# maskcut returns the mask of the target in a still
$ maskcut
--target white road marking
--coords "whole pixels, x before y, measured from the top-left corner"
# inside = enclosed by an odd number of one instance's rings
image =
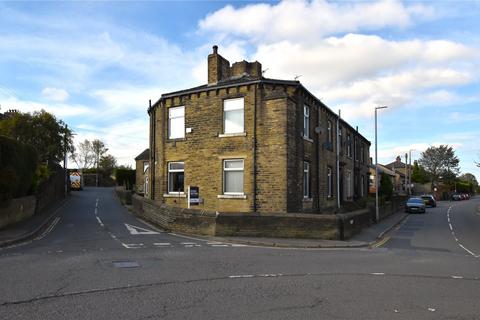
[[[245,247],[248,245],[240,244],[231,244],[232,247]]]
[[[375,273],[371,273],[371,275],[385,275],[385,273],[379,272],[373,272]]]
[[[153,243],[154,246],[171,246],[171,243]]]
[[[463,279],[463,276],[454,276],[456,275],[452,276],[453,279]]]
[[[456,236],[455,232],[454,232],[452,224],[450,222],[450,214],[452,207],[453,206],[450,206],[447,211],[447,219],[449,222],[449,227],[451,231],[451,233],[457,244],[464,250],[471,255],[476,258],[480,258],[480,255],[478,255],[468,249],[463,245],[461,244],[459,240]]]
[[[132,249],[144,248],[144,244],[143,243],[133,244],[128,244],[122,243],[122,244],[125,248]]]
[[[214,247],[227,247],[230,245],[226,244],[215,244],[210,246]]]
[[[179,244],[186,245],[192,245],[197,243],[189,242],[182,242]]]
[[[104,228],[105,227],[103,223],[99,217],[97,216],[96,218],[101,227]]]
[[[433,312],[437,311],[435,310],[437,309],[429,307],[428,310],[428,311]]]
[[[233,275],[229,276],[229,278],[252,278],[255,276],[253,275]]]
[[[125,226],[132,235],[144,235],[159,234],[158,232],[147,229],[141,227],[135,226],[125,223],[124,224]]]

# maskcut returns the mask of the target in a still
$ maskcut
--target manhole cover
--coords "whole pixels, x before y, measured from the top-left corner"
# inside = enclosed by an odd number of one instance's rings
[[[124,261],[113,261],[113,266],[117,268],[135,268],[140,267],[139,263],[135,261],[126,260]]]

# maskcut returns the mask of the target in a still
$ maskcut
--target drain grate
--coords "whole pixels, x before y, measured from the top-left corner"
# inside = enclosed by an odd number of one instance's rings
[[[135,261],[129,260],[124,260],[122,261],[113,261],[113,266],[116,268],[135,268],[140,267],[139,263]]]

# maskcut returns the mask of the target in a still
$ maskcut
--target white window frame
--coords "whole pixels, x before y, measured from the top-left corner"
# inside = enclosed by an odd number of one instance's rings
[[[327,166],[327,198],[332,198],[333,196],[333,171],[331,167]]]
[[[304,161],[303,164],[303,198],[306,199],[310,198],[310,164],[308,161]]]
[[[167,167],[168,174],[167,179],[167,186],[168,194],[184,194],[184,191],[175,191],[171,190],[171,182],[170,173],[181,172],[183,172],[184,176],[184,180],[185,178],[185,163],[182,161],[175,161],[171,162],[168,162]],[[171,169],[171,165],[174,164],[179,164],[179,163],[183,164],[183,169]],[[183,189],[185,190],[185,184]]]
[[[362,197],[366,196],[365,195],[364,190],[365,192],[364,188],[365,190],[365,176],[363,175],[361,175],[361,180],[360,195]]]
[[[245,102],[243,97],[238,98],[228,99],[223,100],[223,133],[226,134],[240,134],[245,132],[245,117],[244,110]],[[226,113],[230,111],[236,111],[238,110],[242,110],[243,112],[243,120],[241,124],[242,128],[240,131],[227,131],[226,122]],[[239,101],[241,100],[242,101],[241,106],[237,106],[231,107],[225,105],[229,103],[230,102]],[[227,108],[228,110],[225,109]]]
[[[351,158],[352,156],[351,139],[351,135],[349,132],[347,135],[347,157]]]
[[[168,138],[171,139],[181,139],[185,138],[185,106],[180,106],[176,107],[172,107],[168,108]],[[183,126],[182,135],[180,136],[172,136],[172,129],[171,131],[172,125],[172,120],[174,119],[183,119]],[[176,110],[180,110],[181,108],[183,111],[183,115],[181,116],[172,116],[172,111]]]
[[[328,120],[327,123],[327,142],[332,143],[333,143],[332,128],[332,121]]]
[[[343,151],[343,147],[342,134],[343,136],[342,131],[342,127],[339,127],[339,132],[338,137],[339,141],[338,146],[339,144],[339,152],[342,153]]]
[[[223,171],[222,169],[223,177],[223,186],[222,190],[224,195],[244,195],[244,185],[242,185],[242,192],[227,192],[226,189],[225,185],[226,179],[226,172],[237,171],[241,171],[243,174],[243,183],[245,177],[244,172],[244,168],[245,164],[244,163],[244,159],[224,159],[223,162]],[[232,162],[234,161],[241,161],[242,165],[242,168],[226,168],[226,163],[228,162]]]
[[[303,124],[303,137],[307,139],[309,139],[310,125],[310,108],[308,105],[304,105]]]
[[[147,169],[148,171],[149,165],[149,161],[143,161],[143,173],[146,173]]]
[[[347,197],[347,198],[351,198],[352,196],[352,172],[349,170],[347,170],[346,173],[346,183],[347,191],[346,189]]]

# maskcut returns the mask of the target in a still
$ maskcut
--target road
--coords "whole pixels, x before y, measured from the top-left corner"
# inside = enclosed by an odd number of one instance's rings
[[[119,204],[111,188],[88,188],[81,192],[75,192],[60,210],[59,216],[43,236],[26,244],[0,250],[0,319],[480,319],[480,205],[480,199],[451,203],[445,202],[421,215],[411,215],[376,248],[350,249],[285,249],[242,246],[184,237],[159,231],[138,220]]]

